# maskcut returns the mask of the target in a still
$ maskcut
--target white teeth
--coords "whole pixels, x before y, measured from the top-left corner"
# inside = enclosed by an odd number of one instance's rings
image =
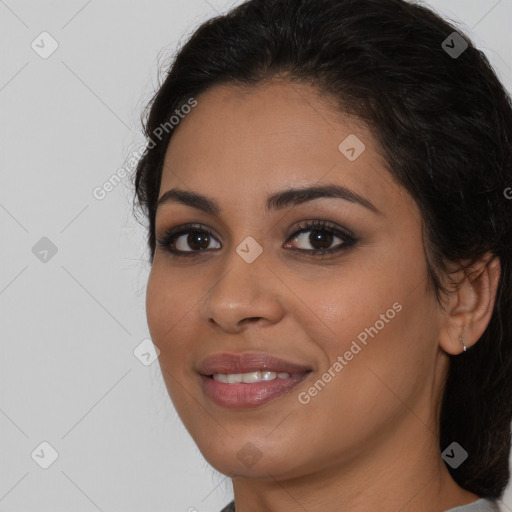
[[[251,383],[258,382],[260,381],[262,376],[260,371],[256,371],[254,372],[253,372],[241,374],[242,378],[242,382],[247,383]]]
[[[228,384],[239,383],[243,380],[242,379],[243,374],[229,374],[225,377],[227,377],[227,382]]]
[[[290,374],[285,372],[259,371],[250,372],[241,374],[225,374],[219,373],[213,374],[213,379],[221,382],[230,384],[239,383],[252,383],[273,380],[277,378],[282,379],[290,378]],[[293,374],[294,377],[301,374]]]

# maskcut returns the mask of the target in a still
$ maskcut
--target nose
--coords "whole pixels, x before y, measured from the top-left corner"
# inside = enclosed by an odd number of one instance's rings
[[[267,267],[263,252],[253,263],[248,263],[241,258],[235,250],[224,260],[219,278],[208,292],[200,310],[201,319],[231,333],[238,333],[250,324],[269,325],[279,322],[284,315],[284,307],[283,296],[279,293],[282,288],[282,284]]]

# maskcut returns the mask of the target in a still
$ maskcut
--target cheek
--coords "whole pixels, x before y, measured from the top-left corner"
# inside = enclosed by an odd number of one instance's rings
[[[420,250],[402,243],[403,251],[390,251],[374,259],[349,263],[330,275],[314,280],[295,279],[293,292],[304,301],[296,301],[297,312],[293,315],[308,338],[314,341],[322,353],[320,373],[326,372],[331,368],[330,375],[325,376],[330,383],[325,387],[350,389],[351,395],[367,402],[370,407],[372,400],[381,400],[383,383],[378,381],[378,375],[394,389],[399,388],[408,393],[415,389],[417,383],[427,373],[435,351],[436,330],[434,305],[431,292],[426,287],[426,267]],[[340,396],[333,395],[332,399],[343,400]],[[404,266],[404,259],[410,263]],[[376,386],[369,385],[372,380]]]
[[[158,264],[153,263],[148,282],[146,292],[146,313],[149,328],[153,342],[159,346],[162,339],[163,332],[171,327],[171,313],[173,309],[172,299],[174,295],[169,293],[169,284],[163,273],[159,271]]]
[[[364,331],[378,322],[378,330],[386,330],[389,323],[395,321],[397,305],[394,310],[392,305],[403,297],[402,284],[397,279],[397,275],[389,265],[371,266],[368,262],[356,263],[352,261],[345,266],[341,266],[313,279],[293,278],[293,293],[301,300],[295,301],[297,310],[293,316],[301,325],[302,329],[308,333],[308,337],[320,345],[329,356],[341,353],[349,349],[351,341],[361,333],[361,340],[364,341]],[[385,320],[379,319],[382,313]]]
[[[148,325],[153,342],[158,346],[161,352],[160,360],[165,360],[172,348],[172,354],[178,354],[181,349],[180,345],[185,346],[190,336],[190,329],[189,320],[201,297],[201,290],[194,291],[194,286],[189,282],[179,278],[177,272],[169,269],[164,269],[160,263],[153,263],[146,291],[146,312]],[[172,358],[175,360],[180,358]]]
[[[356,430],[362,428],[357,419],[367,413],[382,420],[403,403],[414,402],[422,387],[428,381],[435,359],[436,338],[433,303],[430,292],[416,272],[406,272],[401,279],[396,277],[401,273],[389,271],[392,279],[379,271],[380,280],[370,272],[358,279],[353,273],[349,280],[342,276],[335,281],[326,282],[316,293],[309,293],[308,304],[312,305],[309,321],[301,320],[302,329],[307,332],[307,337],[314,340],[325,356],[318,372],[318,385],[306,391],[314,414],[325,416],[330,404],[336,404],[342,408],[336,416],[342,423],[347,422]],[[346,416],[347,411],[358,411],[357,416]],[[417,283],[419,278],[420,284],[411,291],[410,283]],[[304,319],[304,315],[296,317]]]
[[[187,321],[190,316],[201,295],[198,291],[195,295],[190,293],[190,286],[186,290],[183,284],[172,270],[165,268],[155,258],[148,281],[146,293],[146,312],[148,325],[152,341],[159,348],[160,352],[158,359],[163,379],[170,397],[175,407],[180,411],[193,410],[192,404],[187,399],[187,394],[183,392],[183,386],[190,377],[187,373],[190,369],[188,362],[190,347],[191,326]]]

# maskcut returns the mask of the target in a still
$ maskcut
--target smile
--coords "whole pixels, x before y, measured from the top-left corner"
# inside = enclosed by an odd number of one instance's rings
[[[300,373],[290,374],[286,372],[260,371],[254,371],[254,372],[231,374],[217,373],[213,374],[213,378],[217,381],[230,384],[242,383],[252,383],[264,381],[269,381],[277,379],[289,379],[291,376],[296,377],[301,375]]]
[[[304,380],[312,373],[312,368],[303,364],[282,359],[273,354],[261,352],[245,352],[241,353],[219,353],[209,356],[201,362],[197,369],[201,379],[203,392],[206,398],[219,406],[227,408],[247,408],[259,406],[285,394]]]
[[[250,408],[262,405],[276,398],[284,395],[297,386],[309,376],[312,372],[309,371],[292,375],[285,373],[280,373],[280,377],[274,372],[262,372],[262,379],[251,382],[240,381],[239,379],[247,375],[253,375],[249,378],[255,379],[254,375],[261,372],[252,372],[249,374],[217,374],[210,376],[201,375],[204,394],[214,403],[219,406],[227,408]],[[234,381],[229,384],[228,380]],[[263,380],[264,375],[267,379]]]

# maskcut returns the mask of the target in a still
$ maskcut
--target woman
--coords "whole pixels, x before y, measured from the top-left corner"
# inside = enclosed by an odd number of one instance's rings
[[[148,220],[148,240],[152,266],[147,289],[147,316],[152,339],[161,351],[159,361],[170,397],[184,424],[209,464],[233,480],[234,501],[223,510],[242,512],[269,511],[495,511],[509,477],[510,423],[512,415],[512,306],[511,302],[512,206],[512,110],[509,98],[484,56],[463,33],[426,8],[401,0],[251,0],[203,24],[180,50],[152,103],[144,126],[149,145],[138,166],[135,183],[137,199]]]

